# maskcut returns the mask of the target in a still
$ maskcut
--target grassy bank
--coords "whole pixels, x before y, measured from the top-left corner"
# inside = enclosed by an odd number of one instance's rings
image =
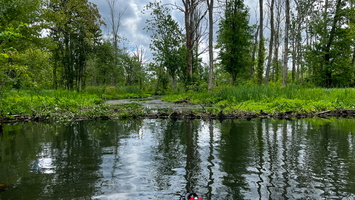
[[[306,88],[299,86],[292,85],[287,87],[267,86],[252,85],[250,86],[226,87],[217,89],[211,93],[199,93],[191,92],[180,94],[170,95],[163,97],[163,100],[171,101],[175,101],[183,99],[190,99],[190,103],[197,103],[202,105],[209,105],[213,106],[206,111],[216,113],[222,111],[224,113],[232,113],[238,111],[260,112],[261,111],[268,113],[293,112],[294,113],[306,113],[340,109],[355,109],[355,89],[351,88],[342,89],[336,88],[332,89],[318,88]]]
[[[0,119],[4,119],[9,120],[19,118],[17,121],[30,120],[45,120],[64,121],[82,119],[90,119],[110,117],[127,117],[141,114],[142,108],[137,104],[118,105],[114,106],[105,104],[102,95],[105,93],[94,93],[93,91],[87,92],[88,91],[81,92],[62,90],[43,90],[39,91],[27,90],[10,90],[2,92],[0,103]]]
[[[40,91],[26,90],[11,90],[2,92],[0,102],[0,121],[15,121],[48,120],[61,121],[104,118],[149,117],[156,117],[167,118],[171,117],[180,118],[186,116],[192,118],[204,117],[211,118],[222,113],[237,116],[242,116],[247,113],[247,118],[262,116],[263,112],[269,114],[268,116],[273,117],[283,113],[292,113],[294,116],[298,114],[311,114],[302,116],[307,117],[318,116],[312,114],[323,111],[355,110],[355,89],[351,88],[341,89],[307,88],[296,86],[290,86],[285,88],[274,86],[264,87],[266,86],[251,85],[253,86],[225,87],[216,89],[212,92],[190,92],[166,95],[162,99],[168,101],[178,101],[184,99],[189,99],[189,103],[199,104],[203,108],[205,108],[204,113],[175,113],[172,108],[172,113],[164,113],[158,114],[144,113],[144,109],[137,103],[133,103],[121,105],[109,105],[104,103],[105,99],[117,99],[135,97],[146,97],[147,95],[137,90],[135,93],[131,88],[129,94],[124,91],[114,87],[105,88],[105,90],[100,90],[100,88],[90,88],[89,90],[79,93],[74,91],[58,90],[44,90]],[[330,113],[328,114],[336,116],[339,113]],[[355,114],[355,112],[351,112],[350,115]],[[253,113],[259,113],[255,116]]]

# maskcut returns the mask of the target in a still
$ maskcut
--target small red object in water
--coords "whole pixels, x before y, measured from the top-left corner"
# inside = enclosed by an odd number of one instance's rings
[[[204,200],[202,198],[198,197],[199,196],[195,193],[189,193],[185,196],[188,197],[185,199],[190,200]]]
[[[188,200],[204,200],[202,198],[198,197],[192,197]]]

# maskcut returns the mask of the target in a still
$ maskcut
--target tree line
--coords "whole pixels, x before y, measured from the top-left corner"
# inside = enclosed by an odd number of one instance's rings
[[[125,39],[120,36],[121,21],[125,15],[125,11],[117,0],[105,0],[110,11],[107,21],[103,20],[96,5],[87,0],[5,0],[0,2],[0,90],[8,88],[25,88],[82,90],[89,86],[133,86],[158,93],[171,90],[211,90],[216,86],[246,84],[267,84],[271,83],[286,85],[292,83],[326,87],[347,87],[355,85],[355,34],[354,27],[355,17],[354,0],[259,0],[258,8],[248,8],[243,0],[177,0],[173,4],[156,0],[147,4],[140,14],[149,16],[146,27],[140,27],[152,37],[149,49],[152,53],[152,60],[145,61],[146,50],[139,46],[133,51],[119,44]],[[172,15],[172,11],[181,11],[181,19],[177,19]],[[257,9],[258,17],[251,17],[250,9]],[[111,32],[107,35],[103,35],[102,27],[107,27]],[[205,62],[201,56],[207,54],[209,62]]]

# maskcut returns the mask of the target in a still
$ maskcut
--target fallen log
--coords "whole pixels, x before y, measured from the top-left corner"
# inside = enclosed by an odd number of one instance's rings
[[[175,101],[173,102],[176,104],[189,103],[189,99],[181,99],[183,100]]]

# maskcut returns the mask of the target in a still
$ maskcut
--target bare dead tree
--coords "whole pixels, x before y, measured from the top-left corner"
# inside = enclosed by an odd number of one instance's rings
[[[121,20],[123,15],[124,15],[126,8],[125,8],[122,10],[117,10],[118,4],[117,6],[118,0],[106,0],[107,3],[109,8],[109,19],[108,19],[110,27],[111,30],[110,30],[112,38],[112,44],[114,47],[114,58],[113,62],[115,67],[118,67],[119,48],[118,44],[120,39],[119,34],[119,29],[121,25]],[[111,80],[111,84],[115,84],[117,80],[116,81],[116,78]]]
[[[283,19],[283,14],[282,10],[284,2],[284,0],[277,0],[274,6],[275,6],[274,10],[276,15],[275,16],[275,26],[274,43],[274,47],[273,53],[274,51],[273,60],[273,67],[272,80],[278,81],[279,79],[280,72],[279,53],[279,49],[281,41],[282,36],[281,31],[281,27]]]
[[[107,3],[109,7],[109,17],[110,15],[109,21],[113,42],[115,49],[118,49],[119,36],[118,32],[121,25],[121,20],[123,15],[124,15],[126,8],[122,9],[124,10],[119,10],[117,11],[116,5],[118,1],[119,0],[106,0]]]
[[[207,10],[205,11],[197,17],[196,18],[196,13],[198,9],[198,6],[204,1],[202,0],[182,0],[183,4],[183,8],[179,7],[177,8],[180,10],[184,13],[185,26],[186,46],[188,55],[187,60],[187,71],[190,81],[192,80],[193,68],[194,48],[199,39],[196,34],[200,26],[201,22],[204,18],[207,12]]]

